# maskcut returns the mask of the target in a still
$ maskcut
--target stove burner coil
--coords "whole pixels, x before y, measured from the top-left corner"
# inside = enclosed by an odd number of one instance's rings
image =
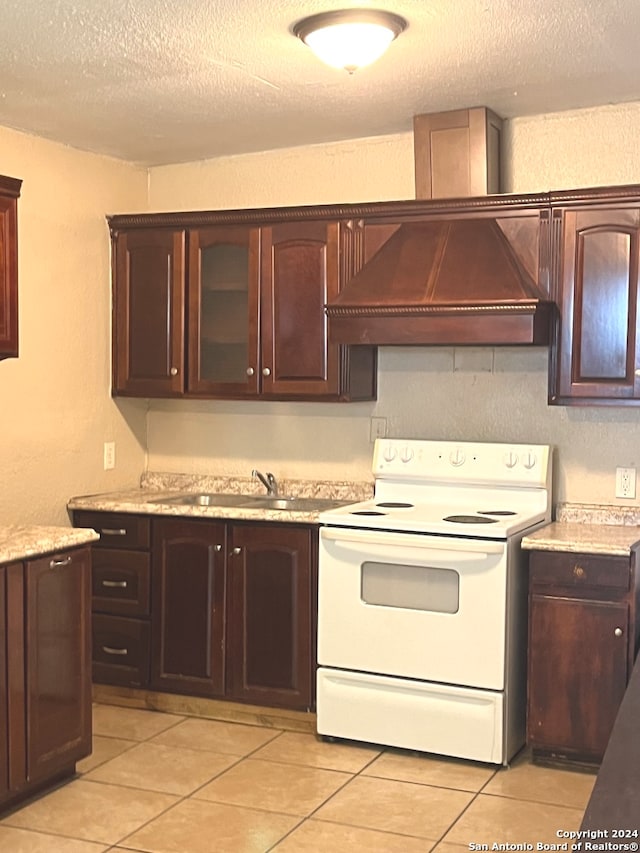
[[[459,523],[470,523],[481,524],[496,523],[498,519],[488,518],[477,515],[452,515],[443,518],[444,521]]]
[[[389,508],[413,508],[414,504],[406,502],[401,502],[388,501],[384,502],[379,502],[374,505],[378,507]]]
[[[502,510],[495,510],[493,511],[477,511],[484,515],[501,516],[512,516],[518,514],[514,511]]]
[[[354,511],[350,513],[354,515],[369,516],[383,516],[387,514],[376,510],[360,510],[358,511]]]

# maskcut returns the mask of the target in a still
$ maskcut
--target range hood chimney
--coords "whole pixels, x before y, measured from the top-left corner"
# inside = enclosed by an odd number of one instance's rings
[[[424,206],[424,215],[403,221],[326,308],[331,339],[337,343],[385,345],[521,345],[549,343],[555,305],[537,283],[538,242],[540,231],[539,209],[527,209],[520,213],[507,205],[483,206],[479,196],[498,192],[501,119],[485,108],[414,117],[414,137],[416,164],[416,190],[419,198],[456,197],[452,202]],[[477,206],[460,202],[467,194],[478,198]]]

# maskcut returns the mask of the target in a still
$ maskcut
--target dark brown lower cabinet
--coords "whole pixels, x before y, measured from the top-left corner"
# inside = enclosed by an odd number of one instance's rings
[[[225,691],[226,536],[226,529],[223,523],[174,519],[160,519],[153,522],[152,549],[152,604],[151,613],[152,641],[151,687],[155,689],[209,696],[222,696]]]
[[[635,554],[630,557],[535,551],[530,558],[528,710],[528,738],[534,760],[543,763],[570,763],[596,766],[602,759],[629,679],[637,646]]]
[[[7,632],[7,566],[0,566],[0,803],[7,797],[9,789],[9,778],[8,723],[9,719],[8,714],[9,709],[8,705]]]
[[[73,515],[74,526],[95,529],[101,537],[92,547],[93,678],[98,683],[145,688],[149,688],[150,654],[150,568],[151,521],[147,516],[91,511],[76,511]]]
[[[0,808],[18,800],[46,785],[73,773],[76,762],[91,752],[91,714],[90,549],[81,548],[0,568],[0,638],[0,732],[3,742],[0,755]]]
[[[315,613],[313,591],[315,587],[312,533],[310,529],[291,525],[234,525],[231,532],[229,569],[230,587],[228,636],[230,645],[228,686],[231,698],[262,705],[277,705],[307,710],[313,706],[315,659]]]
[[[96,682],[297,709],[313,709],[315,692],[315,629],[317,586],[317,529],[311,525],[140,516],[94,511],[75,511],[74,525],[97,529],[102,538],[93,547],[93,677]]]

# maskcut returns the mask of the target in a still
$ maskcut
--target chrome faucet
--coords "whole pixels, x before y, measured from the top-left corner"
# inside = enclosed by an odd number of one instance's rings
[[[274,497],[278,495],[278,485],[275,477],[271,472],[267,472],[266,476],[256,469],[252,469],[252,477],[256,477],[265,487],[267,491],[267,495]]]

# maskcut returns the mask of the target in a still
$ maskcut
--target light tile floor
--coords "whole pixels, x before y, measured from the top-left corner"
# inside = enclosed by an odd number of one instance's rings
[[[173,714],[96,704],[94,708],[94,753],[78,765],[78,777],[0,819],[0,851],[8,853],[102,853],[106,851],[143,851],[147,853],[352,853],[460,853],[471,845],[559,843],[558,831],[578,829],[595,780],[594,775],[534,766],[525,752],[507,768],[354,744],[323,742],[311,735],[264,727],[187,717]]]

